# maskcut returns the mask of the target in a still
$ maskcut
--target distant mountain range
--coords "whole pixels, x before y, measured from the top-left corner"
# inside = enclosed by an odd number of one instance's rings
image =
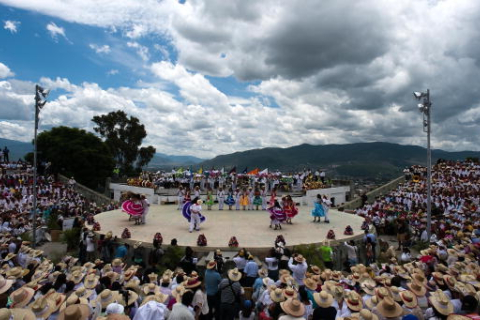
[[[392,179],[400,175],[404,168],[415,164],[426,165],[426,149],[418,146],[407,146],[389,143],[376,142],[374,143],[359,143],[339,145],[314,145],[304,144],[288,148],[271,148],[257,149],[225,155],[218,156],[210,160],[205,161],[199,164],[205,168],[219,168],[224,167],[228,170],[236,165],[237,172],[242,172],[246,167],[249,171],[257,168],[262,169],[267,168],[284,172],[302,170],[303,168],[320,169],[326,170],[331,177],[344,178],[364,178],[380,180]],[[437,159],[462,160],[468,157],[480,157],[480,152],[471,151],[451,152],[440,150],[432,150],[432,160],[433,164]]]

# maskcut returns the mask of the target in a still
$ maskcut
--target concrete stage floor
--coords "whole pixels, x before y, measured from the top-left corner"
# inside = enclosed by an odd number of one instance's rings
[[[293,224],[282,224],[282,230],[269,229],[270,219],[267,211],[247,211],[225,210],[221,211],[217,210],[208,211],[205,207],[202,212],[206,217],[206,221],[202,223],[199,231],[188,232],[189,224],[175,205],[151,205],[146,225],[135,225],[133,221],[128,221],[128,215],[120,210],[108,211],[95,216],[96,221],[100,223],[102,230],[96,233],[104,234],[111,230],[114,236],[121,237],[121,232],[127,227],[132,235],[130,241],[140,241],[150,245],[156,232],[162,232],[164,246],[170,244],[170,239],[177,238],[179,246],[187,246],[196,247],[198,235],[204,233],[207,239],[207,247],[199,247],[200,251],[209,251],[217,248],[228,250],[228,242],[231,236],[236,236],[240,247],[245,247],[251,249],[267,249],[272,247],[277,235],[282,234],[290,247],[301,244],[320,243],[325,239],[329,230],[333,228],[338,242],[364,235],[360,228],[364,218],[332,209],[329,210],[330,223],[314,223],[311,214],[312,207],[303,206],[299,207],[299,213],[293,220]],[[354,236],[345,236],[343,232],[348,224],[354,229]]]

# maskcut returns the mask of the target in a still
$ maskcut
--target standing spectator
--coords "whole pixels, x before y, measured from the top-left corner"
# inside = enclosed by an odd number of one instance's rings
[[[173,305],[172,311],[168,317],[169,320],[193,320],[195,319],[192,313],[189,308],[192,304],[194,295],[192,291],[187,291],[182,295],[181,299],[181,303],[179,302]]]
[[[9,159],[9,154],[10,150],[9,150],[6,145],[3,150],[4,163],[5,162],[10,162]]]
[[[369,239],[371,244],[372,250],[372,261],[375,261],[376,259],[376,250],[377,240],[375,234],[374,234],[369,230],[365,230],[365,234],[364,239],[366,245]]]
[[[209,319],[220,319],[220,309],[218,289],[220,283],[222,279],[219,273],[216,269],[217,264],[215,260],[211,260],[207,265],[207,269],[205,273],[205,285],[209,310]]]
[[[128,251],[128,244],[124,243],[120,243],[115,252],[115,254],[114,258],[118,258],[124,260],[127,255]]]
[[[333,250],[329,244],[328,240],[326,239],[325,239],[320,248],[321,256],[324,264],[326,268],[331,269],[333,269]]]
[[[238,314],[240,310],[241,297],[242,293],[242,288],[239,282],[242,276],[241,272],[236,268],[228,271],[228,278],[223,279],[219,284],[219,288],[221,299],[220,298],[221,304],[221,314],[220,319],[225,320],[233,320]]]
[[[349,267],[355,266],[358,262],[358,258],[357,253],[358,250],[353,240],[349,240],[351,241],[345,242],[345,246],[347,247],[347,256]]]
[[[244,271],[246,277],[244,282],[244,286],[247,287],[252,287],[258,275],[258,271],[259,269],[257,264],[254,260],[254,257],[251,255],[249,255],[248,258]]]
[[[86,239],[86,255],[87,261],[91,261],[90,262],[95,260],[95,244],[94,233],[90,232],[89,232]]]
[[[288,265],[291,271],[292,271],[292,275],[294,279],[297,283],[298,285],[303,286],[304,284],[305,273],[308,267],[306,260],[301,254],[295,254],[288,260]]]

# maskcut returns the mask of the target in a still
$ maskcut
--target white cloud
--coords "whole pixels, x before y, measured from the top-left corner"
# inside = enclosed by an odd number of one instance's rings
[[[89,47],[93,50],[98,54],[106,54],[110,53],[111,49],[109,45],[105,45],[89,44]]]
[[[9,68],[9,67],[4,64],[0,62],[0,79],[9,77],[14,76],[14,74]]]
[[[4,29],[8,30],[12,33],[16,33],[19,25],[21,24],[20,21],[7,20],[5,21],[4,22]]]
[[[67,39],[64,28],[56,25],[54,22],[49,22],[51,23],[47,24],[46,28],[54,40],[57,40],[59,35]]]
[[[113,76],[111,75],[116,75],[120,72],[116,69],[112,69],[108,71],[107,70],[107,75]]]
[[[148,47],[140,45],[139,43],[135,42],[127,42],[127,46],[131,48],[135,48],[137,53],[143,61],[148,61],[150,57],[149,51]]]

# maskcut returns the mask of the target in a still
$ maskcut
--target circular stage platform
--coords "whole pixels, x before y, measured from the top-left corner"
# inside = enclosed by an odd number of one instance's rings
[[[201,212],[206,216],[206,221],[202,223],[199,231],[188,232],[189,224],[175,205],[151,205],[147,218],[147,225],[135,225],[133,221],[129,221],[128,215],[120,210],[109,211],[96,215],[95,219],[101,224],[101,231],[96,233],[104,234],[111,230],[119,239],[124,228],[128,228],[131,234],[130,242],[141,241],[150,245],[156,232],[160,232],[163,237],[165,246],[169,244],[171,239],[176,238],[179,246],[190,246],[198,251],[210,251],[216,249],[229,250],[228,243],[231,236],[236,236],[240,247],[244,247],[254,251],[263,251],[272,247],[277,235],[282,234],[286,240],[288,248],[302,244],[321,243],[326,237],[329,230],[333,229],[337,238],[335,242],[344,241],[362,236],[363,232],[360,227],[364,219],[360,217],[333,209],[329,210],[330,223],[313,223],[313,218],[310,213],[313,208],[304,206],[299,207],[299,213],[293,220],[293,224],[282,224],[282,230],[269,229],[270,221],[268,211],[250,211],[222,210],[213,210],[209,211],[205,209]],[[196,247],[198,235],[202,233],[206,236],[208,243],[207,247]],[[343,232],[348,224],[354,229],[354,236],[345,236]]]

